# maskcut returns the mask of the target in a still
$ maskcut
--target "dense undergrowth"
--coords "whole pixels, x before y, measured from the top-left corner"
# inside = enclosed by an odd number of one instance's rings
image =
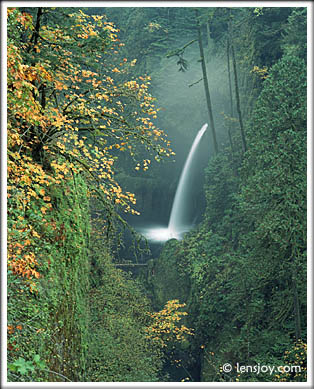
[[[89,208],[86,184],[78,174],[65,184],[61,184],[56,188],[51,188],[49,194],[53,210],[47,213],[44,218],[39,216],[41,203],[33,201],[31,210],[24,215],[21,210],[25,224],[24,252],[29,248],[26,242],[29,230],[41,235],[36,248],[35,246],[37,279],[25,278],[9,270],[8,275],[8,360],[9,368],[8,379],[14,381],[64,381],[64,375],[68,380],[77,381],[85,379],[88,336],[87,320],[89,316],[88,306],[89,276],[89,242],[90,226],[88,212]],[[9,217],[15,209],[14,201],[10,199],[8,205]],[[15,228],[9,218],[8,230]],[[31,270],[33,265],[28,265]]]
[[[77,175],[65,185],[60,185],[55,189],[51,188],[50,194],[53,210],[43,219],[34,220],[27,217],[28,228],[41,232],[41,244],[36,251],[38,279],[30,282],[9,270],[8,277],[8,381],[96,381],[157,381],[162,359],[160,348],[154,341],[148,338],[145,330],[151,323],[149,303],[139,285],[124,272],[115,267],[105,245],[106,240],[104,236],[99,240],[99,232],[91,230],[91,223],[89,219],[89,202],[86,185],[81,177]],[[35,215],[38,210],[33,202]]]
[[[20,382],[71,381],[126,381],[149,380],[156,381],[162,357],[158,343],[148,332],[151,325],[158,322],[151,315],[147,301],[136,284],[112,265],[111,241],[122,212],[136,213],[132,208],[136,201],[132,193],[123,191],[114,178],[116,153],[129,152],[129,159],[136,168],[146,170],[150,160],[138,157],[136,147],[156,152],[156,160],[171,154],[169,143],[151,121],[156,115],[153,103],[154,99],[148,91],[148,77],[128,81],[128,73],[136,61],[126,65],[127,59],[116,65],[118,49],[117,29],[102,16],[90,17],[83,12],[68,8],[8,8],[7,104],[8,166],[7,192],[8,196],[8,300],[7,309],[8,381]],[[91,225],[96,219],[91,210],[98,197],[105,231],[100,246],[95,243],[99,232],[92,230]]]
[[[151,266],[157,269],[157,281],[152,281],[156,301],[160,300],[159,290],[163,291],[161,303],[167,298],[167,293],[180,295],[188,303],[189,325],[195,328],[195,336],[191,343],[192,353],[200,358],[201,381],[306,381],[306,338],[306,115],[306,68],[302,59],[288,55],[272,68],[253,112],[247,131],[249,151],[241,157],[242,161],[235,166],[234,160],[240,158],[227,149],[211,161],[207,169],[205,189],[207,206],[203,222],[180,243],[168,243],[159,259]],[[237,364],[247,366],[267,365],[280,366],[299,366],[300,371],[268,373],[240,373],[236,368]],[[229,372],[223,372],[222,367],[225,363],[231,363],[233,369]]]

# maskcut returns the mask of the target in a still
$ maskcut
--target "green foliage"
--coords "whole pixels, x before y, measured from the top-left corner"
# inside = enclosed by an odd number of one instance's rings
[[[98,280],[90,291],[89,296],[89,302],[91,311],[89,329],[90,327],[87,376],[87,380],[95,382],[118,382],[125,381],[130,382],[135,381],[150,382],[159,380],[159,371],[161,367],[161,356],[158,347],[151,340],[146,338],[146,328],[150,322],[149,309],[149,303],[138,284],[124,272],[116,268],[112,263],[111,256],[101,246],[94,242],[93,249],[93,277]]]
[[[142,73],[150,73],[161,68],[161,60],[166,54],[169,49],[176,47],[178,38],[195,33],[195,26],[191,22],[191,18],[194,17],[194,10],[190,8],[174,7],[176,8],[160,7],[125,7],[121,8],[120,7],[108,9],[108,14],[121,28],[122,37],[126,43],[125,49],[124,53],[128,53],[128,47],[132,47],[133,54],[138,60],[138,67],[134,69],[137,74]]]
[[[156,180],[158,170],[145,174],[150,160],[144,159],[143,171],[139,177],[128,173],[137,148],[141,157],[141,144],[156,152],[156,160],[168,152],[158,144],[159,131],[149,119],[141,118],[139,112],[156,117],[152,96],[146,91],[149,77],[132,79],[142,73],[162,73],[162,56],[195,36],[194,13],[193,8],[115,8],[105,10],[121,24],[126,43],[135,42],[132,49],[123,46],[119,55],[115,50],[119,45],[113,24],[90,14],[103,16],[103,8],[86,9],[86,14],[70,8],[10,8],[8,15],[8,252],[9,256],[8,285],[8,380],[12,382],[79,381],[106,382],[145,382],[166,381],[169,377],[165,372],[171,364],[184,370],[173,376],[193,380],[192,370],[200,363],[200,381],[306,381],[306,63],[306,8],[273,7],[226,9],[201,9],[201,34],[208,27],[217,53],[224,53],[229,22],[237,32],[233,39],[239,70],[240,97],[244,112],[248,151],[243,154],[238,151],[240,142],[236,120],[231,116],[233,148],[224,148],[206,167],[205,193],[207,204],[203,222],[180,242],[172,240],[166,244],[159,258],[149,261],[146,273],[141,274],[141,285],[129,275],[115,267],[114,246],[106,233],[119,215],[113,217],[115,205],[127,200],[134,204],[134,196],[128,192],[122,197],[119,184],[111,180],[111,165],[119,160],[118,176],[128,189],[141,192],[143,211],[159,207],[163,190],[170,192],[165,177]],[[169,304],[161,312],[151,313],[151,305],[158,310],[173,298],[186,302],[189,315],[184,318],[183,332],[193,328],[195,335],[179,347],[172,340],[166,352],[146,334],[157,334],[167,339],[176,319],[180,318]],[[270,375],[224,373],[221,367],[226,362],[250,365],[299,365],[302,371],[296,373],[286,372]],[[105,165],[109,192],[103,191],[108,197],[102,205],[89,194],[95,179],[81,163],[83,159],[92,165],[96,176]],[[162,116],[168,126],[177,126],[186,119],[169,113]],[[72,128],[66,119],[75,123],[77,134],[68,142],[60,136]],[[130,144],[130,156],[119,157],[119,153],[127,148],[126,137]],[[138,66],[124,57],[131,55],[138,58]],[[151,304],[145,295],[143,284],[147,287]],[[98,230],[97,215],[104,217]],[[162,82],[172,85],[168,75]],[[100,107],[106,116],[98,117]],[[91,231],[90,214],[94,223]]]
[[[8,367],[10,371],[16,372],[22,375],[26,374],[29,372],[27,371],[33,372],[36,368],[43,369],[47,366],[46,365],[44,361],[40,360],[40,356],[37,354],[35,354],[32,361],[25,361],[25,359],[20,357],[20,358],[13,363],[9,364]]]
[[[291,15],[289,15],[287,23],[284,30],[283,43],[283,49],[286,54],[297,56],[305,60],[307,56],[307,8],[299,7],[293,9]]]
[[[40,8],[27,8],[23,14],[14,8],[8,9],[9,38],[8,55],[8,120],[10,152],[10,165],[23,166],[25,154],[32,158],[32,162],[40,164],[45,171],[54,172],[53,179],[61,178],[69,173],[70,167],[75,173],[84,170],[91,190],[98,195],[107,209],[107,218],[114,215],[119,218],[117,210],[136,213],[132,207],[136,201],[132,193],[124,193],[115,179],[115,163],[121,154],[128,154],[127,165],[134,164],[139,150],[143,155],[144,151],[154,153],[155,161],[160,161],[164,155],[169,157],[172,153],[169,148],[170,142],[164,138],[165,133],[154,125],[158,109],[153,103],[155,99],[148,91],[150,77],[129,78],[129,73],[136,61],[118,57],[118,51],[122,44],[117,37],[118,29],[102,15],[87,15],[81,10],[69,8]],[[148,169],[149,159],[145,159],[134,167],[138,171],[142,163],[144,172]],[[157,141],[162,139],[164,143],[163,147]],[[13,32],[19,31],[19,37]]]
[[[189,293],[189,279],[184,274],[181,268],[182,263],[178,251],[179,244],[174,238],[166,243],[159,257],[151,260],[148,263],[147,271],[142,275],[141,279],[149,292],[154,308],[158,310],[162,309],[168,300],[177,299],[181,301],[186,301]]]
[[[216,157],[211,159],[208,166],[205,170],[206,180],[205,186],[206,202],[207,205],[205,214],[206,222],[209,226],[213,226],[218,225],[220,220],[224,217],[225,210],[230,209],[234,199],[234,194],[237,188],[238,181],[235,174],[238,163],[235,159],[235,156],[225,153],[221,153]]]
[[[250,236],[248,247],[259,256],[263,255],[269,248],[278,250],[275,257],[280,258],[279,252],[282,256],[280,263],[293,268],[297,265],[305,250],[306,228],[306,176],[306,69],[303,61],[295,57],[286,56],[272,68],[270,76],[265,82],[265,87],[252,118],[252,124],[248,134],[250,149],[246,156],[241,172],[244,184],[241,189],[239,201],[240,210],[247,220],[259,220],[249,232]]]
[[[178,273],[182,272],[190,281],[191,288],[188,303],[189,325],[196,329],[192,348],[194,356],[198,354],[202,362],[202,381],[303,381],[306,374],[305,367],[299,374],[259,375],[253,373],[239,375],[235,372],[228,374],[219,369],[226,362],[250,365],[258,364],[282,366],[288,363],[284,357],[285,350],[292,349],[297,337],[306,340],[306,94],[306,67],[302,59],[292,56],[285,56],[271,69],[247,127],[248,149],[238,170],[227,150],[211,160],[206,171],[206,190],[207,207],[204,219],[198,229],[188,234],[176,247],[174,264]]]
[[[138,278],[145,287],[155,312],[151,314],[153,321],[148,328],[148,334],[155,341],[162,346],[164,361],[162,373],[163,381],[167,376],[169,381],[181,381],[193,379],[190,370],[194,368],[195,356],[192,349],[193,337],[184,335],[194,335],[194,331],[190,331],[191,325],[190,314],[194,314],[194,307],[189,307],[186,312],[176,312],[177,308],[185,306],[185,303],[179,305],[179,301],[187,301],[189,297],[191,282],[186,272],[185,267],[189,261],[180,253],[180,243],[174,239],[170,239],[165,245],[159,257],[148,261],[146,270],[142,271]],[[182,318],[183,325],[180,328],[176,322]]]
[[[86,352],[88,311],[86,301],[89,266],[88,262],[89,230],[88,203],[87,188],[81,176],[77,175],[71,180],[51,189],[50,195],[54,210],[46,213],[45,217],[36,218],[36,212],[41,206],[41,202],[34,202],[26,215],[26,220],[32,228],[40,233],[40,243],[35,249],[40,275],[36,280],[24,279],[10,271],[8,275],[8,362],[9,368],[8,381],[35,381],[60,380],[59,374],[64,375],[69,380],[81,380],[84,375]],[[43,371],[43,363],[49,368]]]

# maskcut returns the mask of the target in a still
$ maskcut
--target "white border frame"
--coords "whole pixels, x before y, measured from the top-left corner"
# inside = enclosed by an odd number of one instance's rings
[[[313,319],[313,310],[312,306],[313,290],[312,278],[313,274],[312,262],[313,254],[313,207],[312,203],[313,193],[313,113],[313,43],[312,39],[313,33],[313,1],[41,1],[39,6],[76,7],[223,7],[227,6],[238,7],[308,7],[308,24],[307,28],[308,42],[308,89],[307,93],[308,101],[307,105],[308,109],[307,116],[308,121],[307,140],[307,215],[308,219],[307,240],[308,253],[307,264],[307,295],[308,313],[307,317],[308,331],[308,383],[239,382],[228,383],[208,382],[202,382],[198,383],[190,382],[176,383],[168,382],[149,383],[141,382],[135,383],[131,382],[103,383],[86,382],[60,383],[7,383],[7,370],[6,351],[7,339],[6,330],[7,324],[6,293],[7,289],[6,270],[7,213],[6,202],[7,185],[6,156],[7,145],[6,132],[6,125],[7,121],[6,108],[6,83],[6,49],[7,45],[6,34],[6,11],[8,7],[18,7],[25,6],[38,7],[39,1],[2,1],[1,6],[1,83],[2,87],[1,102],[2,113],[1,118],[1,255],[2,259],[1,264],[2,273],[1,278],[1,312],[2,316],[1,335],[2,344],[1,351],[1,383],[4,388],[41,387],[76,387],[80,388],[99,387],[178,387],[185,385],[192,387],[202,387],[209,386],[213,388],[230,387],[234,386],[241,387],[276,387],[287,386],[301,388],[313,388],[313,373],[312,369],[313,363],[313,335],[312,331]]]

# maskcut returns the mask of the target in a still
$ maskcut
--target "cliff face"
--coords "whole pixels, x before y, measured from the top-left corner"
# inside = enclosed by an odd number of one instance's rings
[[[40,231],[40,240],[34,249],[37,261],[38,278],[27,279],[9,270],[8,279],[8,359],[9,367],[8,378],[12,381],[157,381],[161,363],[157,349],[146,339],[144,330],[148,324],[149,303],[143,295],[139,286],[124,273],[113,266],[108,241],[104,238],[99,241],[99,233],[91,228],[88,192],[85,182],[80,175],[76,175],[70,180],[50,189],[52,208],[45,216],[31,221],[32,230]]]
[[[44,217],[36,217],[36,210],[40,211],[40,202],[32,201],[33,212],[26,215],[28,222],[28,228],[25,232],[29,235],[29,239],[34,238],[34,230],[39,237],[36,246],[27,246],[30,254],[34,252],[36,260],[36,277],[24,277],[17,273],[14,267],[8,276],[8,323],[12,328],[12,333],[8,335],[9,349],[8,360],[12,368],[9,372],[9,377],[12,381],[43,380],[59,381],[68,380],[84,380],[85,376],[89,309],[88,299],[89,281],[89,249],[90,227],[88,208],[88,196],[86,186],[81,176],[77,175],[55,187],[50,186],[49,195],[52,206],[50,210],[45,213]],[[23,358],[30,368],[22,374],[17,376],[20,371],[14,365],[19,358]],[[12,201],[10,208],[9,212],[14,212],[14,205]]]
[[[186,302],[189,296],[190,290],[190,280],[182,271],[178,258],[178,249],[180,245],[178,241],[174,239],[167,242],[163,248],[159,258],[151,259],[148,263],[147,270],[144,281],[151,297],[154,308],[159,309],[164,306],[166,302],[173,299],[177,299],[182,302]]]

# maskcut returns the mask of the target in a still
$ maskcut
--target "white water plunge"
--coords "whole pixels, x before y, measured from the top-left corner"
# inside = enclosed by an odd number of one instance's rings
[[[184,233],[190,230],[192,227],[185,212],[188,206],[187,204],[189,183],[191,183],[192,163],[201,139],[207,129],[208,125],[206,122],[201,128],[195,138],[190,150],[181,174],[179,182],[174,199],[170,216],[169,223],[167,228],[156,228],[146,229],[141,231],[149,240],[158,241],[165,241],[173,238],[178,239],[182,239]]]

